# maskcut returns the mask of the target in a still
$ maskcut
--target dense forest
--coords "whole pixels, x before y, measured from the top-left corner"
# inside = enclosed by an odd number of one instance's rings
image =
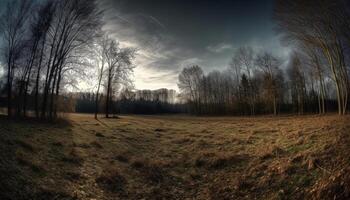
[[[205,73],[199,65],[184,66],[178,77],[179,94],[169,90],[164,92],[173,99],[153,98],[155,92],[139,91],[134,89],[130,77],[135,67],[134,61],[137,54],[137,49],[119,46],[119,42],[102,29],[104,12],[98,8],[95,0],[70,0],[33,2],[26,0],[16,0],[8,3],[1,16],[2,61],[1,94],[1,105],[7,108],[8,117],[22,117],[30,115],[43,119],[55,119],[59,112],[69,111],[84,112],[94,112],[96,119],[99,112],[104,112],[106,117],[118,113],[174,113],[187,112],[195,114],[207,114],[244,115],[294,113],[298,114],[336,112],[343,116],[349,109],[349,79],[350,15],[349,2],[341,0],[335,1],[323,0],[321,5],[317,0],[306,1],[275,0],[274,19],[278,25],[277,30],[283,37],[283,41],[293,49],[287,61],[283,60],[267,50],[263,51],[247,46],[237,47],[227,70]],[[80,80],[87,78],[89,73],[96,77],[94,91],[87,91],[88,95],[76,95],[71,89],[78,88]]]

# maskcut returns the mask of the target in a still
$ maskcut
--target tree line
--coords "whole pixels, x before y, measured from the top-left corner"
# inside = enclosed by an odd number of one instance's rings
[[[128,77],[134,67],[133,62],[136,50],[131,48],[122,48],[117,41],[101,30],[103,12],[98,7],[96,0],[50,0],[44,1],[14,0],[8,2],[1,16],[0,26],[3,51],[1,55],[4,77],[1,77],[3,86],[2,93],[6,93],[6,103],[8,117],[24,117],[28,115],[28,110],[33,111],[30,115],[43,119],[54,119],[60,111],[60,104],[64,103],[65,89],[69,87],[75,88],[79,87],[79,78],[86,78],[89,70],[96,70],[98,75],[97,86],[97,93],[95,101],[96,106],[100,101],[99,96],[103,87],[106,98],[105,112],[108,117],[113,96],[121,84],[129,82]]]
[[[133,48],[124,48],[106,32],[102,31],[103,21],[103,12],[98,7],[96,0],[48,0],[44,1],[14,0],[8,2],[1,15],[0,23],[1,37],[1,64],[4,75],[0,79],[1,86],[0,93],[1,106],[6,106],[8,117],[23,117],[31,115],[41,119],[55,119],[58,113],[65,110],[64,104],[71,100],[68,88],[79,88],[80,79],[91,79],[88,75],[93,73],[94,106],[95,118],[102,112],[108,117],[117,112],[136,112],[146,107],[145,112],[156,113],[161,104],[175,104],[161,99],[169,98],[168,93],[145,90],[134,94],[124,89],[133,87],[130,75],[135,67],[134,62],[137,51]],[[349,108],[349,82],[350,10],[349,2],[345,0],[308,0],[275,0],[274,19],[278,26],[278,30],[283,36],[283,41],[294,50],[286,62],[270,52],[257,50],[248,46],[243,46],[237,49],[226,71],[213,71],[206,74],[199,66],[190,66],[183,69],[179,76],[178,84],[182,106],[163,106],[162,111],[167,110],[174,112],[189,112],[199,114],[233,114],[244,115],[290,113],[323,113],[336,110],[340,114],[345,114]]]
[[[274,18],[278,25],[278,29],[283,36],[283,40],[293,49],[288,61],[284,61],[267,51],[255,51],[252,47],[244,46],[237,49],[230,64],[230,68],[222,72],[215,70],[206,75],[200,67],[195,65],[184,68],[178,76],[178,85],[183,99],[189,103],[192,113],[201,114],[239,114],[250,115],[270,113],[276,115],[281,112],[302,114],[306,112],[323,114],[327,111],[334,111],[335,107],[340,116],[347,113],[349,101],[349,68],[350,60],[349,56],[350,38],[350,9],[349,2],[344,0],[311,0],[307,1],[299,0],[275,0]]]
[[[169,90],[164,88],[156,90],[132,90],[127,88],[123,88],[119,93],[118,97],[113,99],[110,103],[110,113],[113,117],[116,114],[147,114],[186,113],[187,106],[184,104],[176,102],[176,90]],[[96,92],[80,92],[78,93],[70,93],[65,95],[65,108],[67,112],[90,113],[95,113],[96,111],[95,103],[96,97]],[[99,102],[97,109],[98,112],[103,112],[104,110],[106,101],[103,100]],[[104,94],[100,95],[100,99],[104,99],[107,97]]]
[[[274,17],[278,23],[279,29],[284,35],[285,39],[306,55],[306,60],[313,70],[312,78],[319,87],[320,104],[322,113],[325,113],[324,102],[326,93],[325,88],[325,79],[330,78],[335,90],[339,114],[345,114],[347,110],[349,102],[349,58],[350,36],[350,5],[349,1],[343,0],[324,0],[318,1],[314,0],[306,1],[298,0],[294,1],[290,0],[285,1],[281,0],[276,0],[274,12]],[[300,61],[294,57],[294,64],[298,66]]]

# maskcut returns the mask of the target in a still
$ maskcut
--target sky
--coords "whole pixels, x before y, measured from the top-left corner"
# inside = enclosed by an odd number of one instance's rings
[[[101,0],[100,5],[105,11],[105,24],[103,28],[123,46],[134,47],[139,50],[135,62],[136,66],[133,78],[136,89],[153,89],[164,88],[177,89],[178,74],[185,66],[198,65],[206,72],[214,70],[225,70],[229,65],[231,59],[236,49],[241,46],[251,46],[257,51],[266,50],[283,59],[288,56],[289,48],[281,45],[279,36],[275,31],[275,25],[272,18],[273,0],[178,0]]]
[[[258,52],[264,50],[270,52],[284,60],[288,60],[290,49],[281,45],[280,38],[275,29],[275,25],[272,18],[273,0],[98,0],[100,8],[105,11],[103,28],[124,47],[133,47],[138,49],[135,61],[136,67],[132,78],[136,89],[152,89],[167,88],[177,90],[178,75],[185,66],[198,65],[207,73],[213,70],[226,70],[236,49],[242,46],[250,46]],[[4,0],[0,2],[0,7],[4,8]]]

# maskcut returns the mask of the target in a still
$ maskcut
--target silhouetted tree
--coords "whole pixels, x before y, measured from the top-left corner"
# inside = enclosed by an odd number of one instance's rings
[[[131,48],[120,48],[118,43],[113,40],[109,40],[106,47],[105,55],[107,71],[106,74],[106,91],[105,114],[108,119],[112,101],[113,96],[113,92],[117,91],[118,87],[121,83],[125,83],[129,81],[129,75],[133,70],[134,67],[132,63],[135,55],[135,49]]]
[[[345,62],[344,48],[346,44],[344,39],[348,37],[348,28],[348,19],[343,17],[349,16],[349,10],[346,1],[340,0],[321,0],[323,1],[313,0],[306,1],[300,0],[275,0],[275,10],[274,8],[275,17],[281,30],[289,40],[301,43],[306,46],[320,50],[327,61],[332,74],[332,78],[335,84],[338,104],[338,114],[345,114],[347,109],[349,88],[349,74]]]
[[[248,102],[251,112],[250,110],[251,115],[255,115],[255,107],[256,95],[254,90],[255,86],[253,84],[253,72],[255,67],[254,64],[254,53],[252,48],[250,47],[239,47],[234,56],[233,61],[234,61],[233,66],[241,68],[239,70],[235,69],[236,73],[240,73],[238,71],[242,72],[243,71],[246,75],[246,76],[248,83],[247,93],[246,100]]]
[[[95,97],[95,119],[97,119],[99,103],[100,89],[103,77],[105,65],[106,63],[107,49],[108,45],[111,41],[108,37],[108,35],[104,34],[101,38],[97,38],[97,39],[94,45],[94,50],[93,55],[96,61],[96,63],[98,70],[98,80],[97,89]]]
[[[195,112],[199,113],[200,111],[200,106],[199,106],[201,102],[200,95],[200,83],[202,79],[203,75],[203,71],[202,70],[199,66],[195,65],[196,66],[192,66],[184,68],[179,75],[179,79],[178,86],[180,90],[183,94],[184,99],[185,98],[194,105]]]
[[[25,43],[25,35],[27,31],[27,21],[28,21],[31,8],[31,1],[27,0],[15,0],[8,3],[4,12],[1,17],[0,25],[3,37],[4,53],[4,58],[6,65],[7,80],[6,84],[7,90],[7,107],[8,117],[10,118],[12,114],[12,90],[13,82],[16,71],[19,66],[19,61],[22,55],[24,49]]]
[[[273,107],[273,114],[277,116],[277,104],[278,94],[277,75],[280,65],[280,61],[271,54],[266,52],[257,55],[256,62],[256,64],[263,73],[264,74],[264,78],[266,94],[268,95],[272,103]]]
[[[86,46],[88,42],[92,41],[100,27],[100,13],[94,0],[61,0],[63,1],[56,2],[54,11],[52,24],[49,29],[50,34],[48,38],[49,42],[48,46],[47,65],[47,69],[44,84],[43,99],[41,116],[52,118],[56,116],[57,100],[60,90],[60,85],[66,68],[72,66],[71,63],[74,63],[78,58],[80,53]],[[48,105],[48,99],[49,101],[49,108]]]

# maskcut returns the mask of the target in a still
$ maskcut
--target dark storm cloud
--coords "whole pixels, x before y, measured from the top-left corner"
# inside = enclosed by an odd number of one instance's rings
[[[230,1],[220,0],[216,1],[202,0],[102,0],[101,6],[106,12],[105,20],[106,24],[104,28],[124,45],[137,47],[139,51],[137,63],[138,67],[135,72],[136,87],[169,87],[176,88],[177,74],[182,67],[193,64],[198,64],[207,71],[215,69],[223,70],[227,65],[235,49],[242,45],[250,45],[258,50],[267,49],[284,57],[288,51],[280,46],[278,38],[273,31],[273,21],[271,20],[272,6],[272,0]]]

